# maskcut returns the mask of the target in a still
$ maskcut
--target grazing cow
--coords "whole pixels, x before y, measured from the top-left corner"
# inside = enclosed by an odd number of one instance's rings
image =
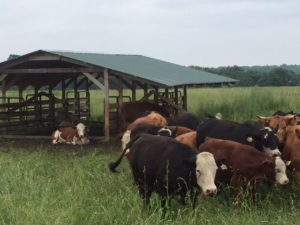
[[[195,115],[191,113],[184,111],[180,113],[177,116],[169,122],[169,125],[172,126],[181,126],[189,128],[193,130],[196,130],[197,127],[200,123],[201,122],[199,118]]]
[[[284,145],[282,155],[283,159],[291,161],[290,167],[293,169],[295,169],[299,174],[300,170],[300,149],[299,151],[300,143],[300,125],[296,125],[294,126],[289,126],[287,127],[285,144]]]
[[[171,130],[173,135],[171,136],[176,137],[183,134],[194,131],[194,130],[191,129],[186,127],[180,126],[167,126],[167,128]]]
[[[82,123],[78,123],[76,126],[64,127],[62,127],[56,130],[52,133],[52,144],[64,143],[68,144],[79,145],[83,145],[91,143],[87,135],[87,130],[86,126]]]
[[[289,180],[286,174],[286,166],[282,159],[278,156],[272,157],[264,153],[257,151],[254,147],[238,143],[238,142],[220,139],[208,138],[203,144],[199,146],[199,151],[205,151],[212,153],[216,160],[225,159],[227,168],[224,175],[223,171],[217,171],[216,181],[225,182],[233,186],[236,190],[236,200],[238,204],[242,188],[249,184],[252,186],[254,193],[255,191],[255,185],[257,181],[262,180],[270,182],[276,182],[282,185],[288,184]]]
[[[162,106],[153,103],[147,102],[129,102],[127,103],[123,103],[120,109],[119,115],[119,119],[120,131],[121,133],[125,130],[127,126],[138,118],[144,116],[144,112],[147,111],[155,111],[159,113],[166,118],[170,116],[169,111],[168,113],[167,109]]]
[[[195,187],[200,187],[205,195],[215,194],[217,191],[214,181],[217,168],[216,163],[211,153],[204,152],[200,153],[177,141],[168,137],[163,137],[146,134],[144,134],[132,140],[123,151],[121,155],[117,161],[109,165],[111,171],[115,172],[116,167],[120,164],[127,148],[130,148],[130,152],[127,155],[134,179],[135,182],[138,186],[140,195],[143,198],[144,206],[149,205],[150,197],[152,192],[157,192],[160,197],[162,206],[165,206],[167,198],[177,194],[182,197],[181,198],[182,203],[184,203],[187,192],[190,191],[193,196],[193,206],[195,205],[196,197]]]
[[[177,136],[175,139],[180,142],[187,145],[192,148],[195,149],[197,149],[197,135],[196,131],[191,131],[193,132],[190,132]]]
[[[203,123],[198,126],[197,131],[197,144],[198,146],[204,142],[206,137],[218,138],[227,140],[231,140],[236,141],[240,143],[250,145],[254,147],[260,151],[264,151],[271,155],[279,155],[281,154],[278,148],[278,139],[275,135],[271,128],[267,127],[263,127],[257,124],[249,122],[246,122],[242,124],[226,120],[213,119],[209,119]]]

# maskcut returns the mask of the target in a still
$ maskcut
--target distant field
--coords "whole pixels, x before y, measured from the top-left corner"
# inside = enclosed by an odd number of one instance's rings
[[[149,225],[162,224],[179,224],[205,224],[230,225],[263,224],[268,225],[273,224],[286,225],[300,224],[300,189],[294,185],[283,187],[274,186],[272,189],[265,186],[260,187],[259,201],[257,205],[252,204],[248,196],[238,211],[233,205],[232,191],[225,187],[224,191],[213,198],[207,198],[200,197],[195,211],[192,211],[191,206],[183,207],[173,200],[172,205],[165,218],[162,218],[162,212],[156,194],[151,198],[153,207],[147,212],[141,212],[141,201],[136,188],[133,184],[132,178],[126,158],[119,168],[120,174],[113,174],[108,171],[107,163],[117,158],[120,147],[119,140],[113,139],[110,145],[106,145],[100,142],[85,147],[71,146],[52,146],[48,141],[38,140],[12,140],[0,139],[0,224],[17,224],[24,225],[47,224],[67,225],[98,224],[145,224]],[[212,113],[220,112],[227,118],[239,121],[250,119],[254,119],[257,114],[268,115],[279,109],[287,111],[292,110],[300,112],[300,88],[217,88],[215,89],[194,89],[188,91],[189,110],[203,116],[205,112]],[[93,118],[100,118],[102,110],[102,96],[93,91],[92,100]]]
[[[256,115],[271,115],[274,111],[279,110],[288,111],[292,110],[300,112],[300,87],[259,87],[249,88],[245,88],[210,88],[188,89],[188,110],[195,113],[201,117],[204,117],[205,113],[209,113],[213,114],[219,112],[223,114],[225,118],[240,121],[252,119],[255,119]],[[91,107],[93,118],[97,118],[102,117],[103,111],[103,96],[101,91],[91,91],[92,102]],[[126,91],[125,95],[130,92]]]

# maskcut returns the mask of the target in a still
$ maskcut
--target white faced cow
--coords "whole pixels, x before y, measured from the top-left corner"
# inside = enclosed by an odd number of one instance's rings
[[[90,143],[90,141],[87,135],[87,130],[86,126],[82,123],[78,123],[76,126],[64,127],[58,129],[53,132],[52,137],[52,144],[64,143],[68,144],[79,145],[85,145]]]

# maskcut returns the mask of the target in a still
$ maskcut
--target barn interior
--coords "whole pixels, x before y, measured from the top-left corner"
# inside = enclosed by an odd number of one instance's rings
[[[187,108],[187,87],[228,86],[234,84],[236,80],[183,66],[139,55],[116,55],[89,53],[61,52],[39,50],[25,55],[11,55],[8,60],[0,63],[0,82],[1,86],[0,109],[0,133],[5,134],[28,134],[30,129],[37,134],[50,134],[61,123],[65,121],[75,122],[84,120],[91,128],[93,135],[103,135],[105,141],[109,141],[110,134],[114,134],[118,126],[118,115],[122,104],[128,102],[149,102],[168,107],[172,116]],[[99,106],[103,112],[103,117],[97,121],[91,120],[91,104]],[[91,92],[92,88],[104,99],[100,102],[91,102]],[[143,94],[137,95],[138,91]],[[46,133],[41,132],[43,129]]]

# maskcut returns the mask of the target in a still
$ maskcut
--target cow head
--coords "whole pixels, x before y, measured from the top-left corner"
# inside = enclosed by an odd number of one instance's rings
[[[216,171],[218,168],[215,161],[214,156],[210,153],[206,152],[202,152],[198,154],[197,155],[197,156],[190,159],[184,160],[186,162],[196,170],[196,178],[198,186],[201,188],[204,195],[209,195],[216,194],[217,192],[217,188],[214,182],[216,174]]]
[[[87,136],[87,130],[86,126],[82,123],[78,123],[76,126],[77,131],[79,138],[82,138]]]
[[[285,163],[279,156],[276,156],[275,159],[275,174],[276,182],[282,185],[285,185],[289,183],[289,179],[287,178],[286,171],[286,165],[290,163],[290,161]]]
[[[247,140],[249,143],[253,142],[253,146],[257,148],[258,150],[263,151],[272,156],[277,156],[281,155],[281,152],[280,152],[278,147],[279,141],[275,134],[274,133],[271,128],[267,127],[263,127],[265,128],[260,129],[259,133],[255,134],[249,134],[247,138]]]

